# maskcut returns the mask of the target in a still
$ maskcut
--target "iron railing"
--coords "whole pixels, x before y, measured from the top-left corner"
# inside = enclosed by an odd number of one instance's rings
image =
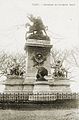
[[[23,102],[38,101],[49,101],[62,100],[66,100],[70,99],[71,100],[75,99],[79,99],[79,93],[55,93],[47,94],[49,93],[45,94],[44,93],[42,94],[38,94],[40,93],[36,94],[30,94],[32,93],[28,94],[30,93],[26,94],[24,93],[20,94],[22,93],[16,93],[18,94],[14,93],[13,94],[11,93],[7,94],[9,93],[0,93],[0,103],[8,102],[6,103],[13,102],[22,102],[23,104]]]

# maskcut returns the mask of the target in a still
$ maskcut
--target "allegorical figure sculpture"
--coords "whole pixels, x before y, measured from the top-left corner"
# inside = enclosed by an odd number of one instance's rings
[[[26,41],[28,39],[32,39],[45,40],[49,40],[49,38],[46,32],[47,27],[43,24],[42,19],[39,17],[34,17],[33,15],[29,15],[28,18],[32,24],[27,23],[26,25],[26,29],[28,27],[29,30],[28,31],[26,34]]]
[[[67,77],[67,70],[66,72],[65,68],[62,67],[62,64],[60,60],[58,60],[53,68],[54,68],[54,74],[53,72],[54,77]]]
[[[38,79],[35,81],[48,81],[43,77],[46,76],[48,75],[48,70],[47,69],[43,67],[39,67],[38,70],[36,77]]]
[[[10,75],[23,76],[23,71],[20,70],[20,66],[16,61],[16,60],[15,58],[13,64],[10,69],[10,74],[9,72]]]

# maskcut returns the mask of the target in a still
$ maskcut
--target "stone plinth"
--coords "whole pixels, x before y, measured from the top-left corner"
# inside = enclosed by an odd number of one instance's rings
[[[35,94],[45,94],[50,93],[50,89],[48,81],[37,81],[34,83],[34,87],[33,92]]]
[[[23,86],[23,93],[25,91],[26,93],[26,91],[30,93],[30,92],[33,93],[33,89],[35,80],[35,77],[27,76],[24,81],[23,84],[24,88]]]
[[[26,76],[25,80],[23,84],[24,84],[24,91],[27,90],[33,91],[33,87],[36,77],[37,71],[38,71],[37,67],[41,66],[45,67],[48,71],[48,74],[51,74],[50,58],[50,50],[52,46],[50,42],[50,40],[41,40],[31,39],[27,39],[26,42],[25,46],[26,56]],[[40,55],[41,57],[38,59],[38,58]]]
[[[24,79],[22,76],[10,75],[8,75],[5,83],[5,91],[3,92],[8,93],[22,93],[23,89],[23,85]]]
[[[53,92],[56,93],[54,92],[59,93],[67,93],[71,92],[69,79],[65,78],[53,78],[55,79],[49,82],[50,86],[51,92]]]

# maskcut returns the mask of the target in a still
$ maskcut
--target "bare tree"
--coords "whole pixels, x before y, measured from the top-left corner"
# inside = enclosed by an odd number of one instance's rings
[[[79,49],[77,48],[76,48],[71,51],[71,52],[73,60],[73,64],[78,68],[79,68],[79,61],[78,63],[79,59]]]
[[[63,62],[64,64],[64,61],[68,61],[69,57],[70,59],[71,51],[65,50],[62,52],[63,51],[58,51],[54,49],[55,50],[52,49],[51,53],[52,61],[50,62],[52,62],[51,66],[52,68],[53,64],[55,64],[57,60],[60,60],[62,65]]]
[[[24,54],[20,54],[18,53],[14,55],[5,53],[6,52],[1,51],[0,54],[0,76],[5,75],[5,77],[8,73],[8,72],[12,65],[14,61],[15,58],[18,64],[19,64],[20,70],[24,72],[25,70],[25,60],[26,56]]]
[[[69,79],[75,78],[74,77],[72,74],[74,67],[74,60],[76,63],[76,65],[78,65],[75,57],[74,56],[74,51],[73,53],[74,49],[72,50],[56,51],[58,50],[52,49],[51,52],[51,67],[52,69],[58,60],[62,62],[60,64],[62,65],[63,63],[63,67],[64,67],[67,72],[68,70],[68,73]]]

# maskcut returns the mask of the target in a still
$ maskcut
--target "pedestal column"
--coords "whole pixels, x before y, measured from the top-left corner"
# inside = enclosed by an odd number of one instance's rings
[[[36,80],[36,74],[38,70],[38,68],[43,66],[44,67],[48,70],[48,74],[50,75],[51,73],[50,58],[50,50],[52,46],[50,43],[50,40],[43,40],[31,39],[27,39],[26,42],[25,46],[26,56],[27,56],[26,59],[26,76],[25,80],[23,84],[24,84],[24,89],[22,90],[26,91],[30,91],[34,92],[33,91],[34,84]]]

